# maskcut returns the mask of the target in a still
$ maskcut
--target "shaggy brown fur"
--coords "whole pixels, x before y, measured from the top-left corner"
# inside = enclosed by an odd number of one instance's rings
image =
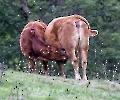
[[[20,37],[20,47],[23,54],[28,61],[32,70],[35,71],[35,62],[39,60],[41,60],[43,65],[44,71],[45,69],[45,74],[48,75],[47,66],[48,61],[54,60],[58,60],[57,62],[60,67],[59,63],[60,61],[59,60],[63,59],[67,58],[64,51],[55,47],[56,46],[49,45],[46,43],[44,41],[43,35],[45,30],[47,26],[46,24],[39,20],[38,21],[30,22],[24,27]]]

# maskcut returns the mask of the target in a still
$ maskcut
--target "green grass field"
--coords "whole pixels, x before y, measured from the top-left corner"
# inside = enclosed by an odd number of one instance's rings
[[[120,84],[118,84],[118,83],[105,80],[89,80],[88,82],[82,81],[77,81],[73,79],[65,79],[60,77],[46,76],[36,74],[32,74],[20,72],[12,71],[13,70],[8,70],[1,74],[2,77],[0,79],[0,100],[120,100]]]

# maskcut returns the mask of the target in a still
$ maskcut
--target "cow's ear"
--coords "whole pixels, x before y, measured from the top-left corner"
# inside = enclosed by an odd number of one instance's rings
[[[98,32],[97,30],[89,30],[90,32],[89,31],[89,36],[95,36],[99,33]]]

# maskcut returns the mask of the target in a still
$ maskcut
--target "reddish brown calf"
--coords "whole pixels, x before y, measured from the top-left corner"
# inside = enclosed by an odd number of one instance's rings
[[[45,70],[45,74],[48,75],[47,66],[48,61],[54,60],[58,60],[57,62],[60,67],[59,63],[60,61],[59,60],[67,58],[66,57],[66,56],[63,50],[56,48],[55,46],[49,45],[48,44],[44,42],[43,35],[45,30],[47,26],[46,24],[39,20],[38,21],[30,22],[24,27],[20,37],[20,47],[23,54],[28,61],[30,65],[31,70],[35,71],[35,62],[39,60],[41,60],[43,65],[43,69]]]

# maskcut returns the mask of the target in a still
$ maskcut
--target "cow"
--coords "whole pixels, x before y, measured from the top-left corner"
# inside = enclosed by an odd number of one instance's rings
[[[89,48],[89,37],[91,36],[95,36],[99,33],[98,32],[97,30],[91,30],[88,21],[83,17],[77,14],[72,15],[63,17],[56,18],[51,21],[48,25],[45,31],[44,36],[45,42],[50,45],[52,45],[58,48],[59,49],[64,49],[68,58],[70,61],[72,63],[75,75],[75,79],[80,81],[81,77],[79,73],[79,59],[81,58],[82,69],[83,71],[83,76],[82,78],[83,80],[87,80],[86,70],[87,66],[87,56]],[[61,61],[61,66],[63,65]],[[80,54],[80,58],[79,56]]]
[[[48,61],[56,60],[60,70],[61,70],[61,65],[59,63],[62,59],[65,60],[67,59],[67,57],[64,51],[64,50],[56,48],[55,46],[47,45],[49,44],[45,43],[44,38],[44,32],[47,26],[43,21],[39,20],[35,21],[32,21],[27,24],[23,29],[22,33],[21,31],[20,42],[20,48],[22,53],[25,57],[29,63],[31,71],[34,72],[35,72],[35,61],[36,63],[39,59],[42,63],[42,64],[45,74],[47,75],[49,74],[47,68]],[[63,73],[65,72],[60,72]]]

